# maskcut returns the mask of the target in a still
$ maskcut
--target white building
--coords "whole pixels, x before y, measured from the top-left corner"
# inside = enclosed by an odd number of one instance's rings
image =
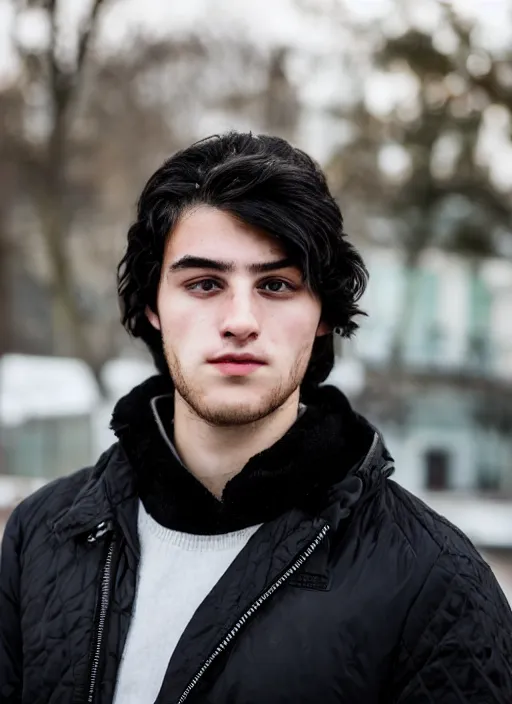
[[[109,429],[110,415],[115,401],[135,385],[155,372],[148,362],[128,359],[113,360],[105,365],[103,376],[110,395],[107,399],[101,399],[92,373],[86,364],[79,359],[44,357],[12,354],[0,358],[0,459],[3,473],[20,477],[53,478],[94,462],[98,455],[116,439]]]
[[[361,304],[370,317],[360,319],[361,327],[353,341],[344,345],[342,360],[331,379],[355,398],[353,402],[382,428],[397,462],[397,478],[414,492],[443,489],[456,491],[512,494],[512,324],[512,264],[494,259],[478,267],[463,259],[439,252],[428,252],[407,290],[405,270],[396,251],[375,248],[364,254],[370,273],[370,284]],[[393,373],[389,367],[394,338],[403,312],[406,293],[409,297],[408,324],[403,336],[403,373],[409,377],[409,393],[402,397],[399,415],[378,385],[379,379],[393,383]],[[373,393],[379,398],[379,404],[368,402]]]
[[[468,259],[436,250],[427,251],[414,275],[411,289],[406,289],[406,272],[397,250],[374,247],[363,254],[370,272],[369,285],[362,304],[369,313],[369,318],[364,319],[350,352],[369,364],[384,364],[389,358],[394,333],[399,322],[405,296],[412,297],[411,305],[412,311],[404,348],[406,365],[418,369],[464,370],[464,372],[512,382],[512,326],[509,321],[512,310],[512,263],[501,259],[493,259],[478,263]]]

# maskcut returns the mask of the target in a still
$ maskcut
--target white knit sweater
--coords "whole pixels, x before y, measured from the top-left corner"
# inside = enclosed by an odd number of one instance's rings
[[[171,656],[181,635],[198,607],[259,527],[255,526],[231,533],[218,535],[193,535],[164,528],[148,515],[141,502],[139,508],[138,526],[141,552],[137,589],[132,619],[119,671],[114,704],[153,704],[158,694]]]

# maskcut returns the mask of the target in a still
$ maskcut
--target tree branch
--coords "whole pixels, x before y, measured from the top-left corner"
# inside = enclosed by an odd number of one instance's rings
[[[85,21],[80,32],[78,43],[78,50],[74,81],[75,87],[80,79],[90,46],[91,41],[94,35],[101,7],[104,3],[104,0],[94,0],[89,16]]]
[[[55,112],[64,111],[68,100],[67,92],[68,86],[64,73],[60,67],[57,55],[58,51],[57,0],[49,0],[48,5],[48,12],[50,27],[50,40],[47,51],[47,58],[49,70],[50,92]]]
[[[93,38],[102,6],[105,4],[105,0],[93,0],[89,15],[85,19],[79,32],[76,64],[73,70],[67,72],[60,66],[57,53],[58,49],[57,0],[48,0],[48,11],[51,29],[50,36],[50,42],[47,55],[50,73],[51,93],[54,99],[54,104],[57,111],[66,112],[73,96],[79,88],[91,42]]]

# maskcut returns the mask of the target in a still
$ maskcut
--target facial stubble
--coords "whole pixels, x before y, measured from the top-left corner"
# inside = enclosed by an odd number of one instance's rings
[[[197,417],[211,425],[219,427],[231,427],[247,425],[258,422],[277,411],[292,395],[299,387],[304,377],[311,354],[312,345],[305,345],[298,355],[287,377],[263,394],[259,405],[240,402],[236,404],[217,405],[205,402],[205,396],[200,387],[196,386],[192,380],[188,380],[178,359],[171,347],[164,342],[164,351],[169,371],[177,392]],[[231,381],[241,385],[246,383],[244,378]]]

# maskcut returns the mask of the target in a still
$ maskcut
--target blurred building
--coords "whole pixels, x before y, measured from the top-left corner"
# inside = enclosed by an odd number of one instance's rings
[[[502,260],[491,260],[479,263],[437,251],[428,253],[421,266],[413,272],[406,292],[406,273],[395,250],[374,249],[365,255],[371,273],[369,288],[362,306],[371,313],[361,324],[361,330],[345,350],[346,356],[361,361],[365,370],[365,382],[357,404],[381,426],[396,457],[400,480],[413,491],[465,491],[512,497],[512,327],[509,322],[512,315],[512,264]],[[392,358],[398,348],[401,354],[398,361]],[[404,314],[408,316],[406,326],[399,318]],[[404,307],[404,296],[410,299]]]
[[[1,475],[19,478],[17,486],[23,486],[23,479],[49,480],[66,474],[91,463],[116,439],[109,429],[110,414],[115,401],[134,386],[152,373],[152,367],[147,361],[134,359],[113,360],[105,365],[102,371],[108,398],[101,398],[93,374],[83,361],[71,358],[46,357],[14,354],[0,358],[0,448]],[[0,486],[0,502],[3,497]]]

